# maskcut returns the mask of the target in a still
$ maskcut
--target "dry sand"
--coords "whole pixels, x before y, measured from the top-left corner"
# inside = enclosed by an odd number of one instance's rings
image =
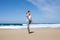
[[[38,29],[31,29],[31,32],[33,33],[28,34],[27,29],[0,29],[0,40],[60,40],[60,28],[42,28]]]

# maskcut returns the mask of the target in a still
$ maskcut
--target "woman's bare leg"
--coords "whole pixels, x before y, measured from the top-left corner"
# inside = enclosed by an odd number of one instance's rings
[[[29,22],[27,25],[28,33],[30,33]]]

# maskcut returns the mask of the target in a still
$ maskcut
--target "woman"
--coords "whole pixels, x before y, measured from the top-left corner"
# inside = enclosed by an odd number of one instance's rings
[[[31,24],[32,20],[29,9],[26,14],[27,20],[27,25],[28,33],[30,33],[29,24]]]

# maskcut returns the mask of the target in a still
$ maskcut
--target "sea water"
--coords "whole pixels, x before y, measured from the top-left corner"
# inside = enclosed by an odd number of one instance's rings
[[[0,29],[16,29],[27,28],[27,24],[0,24]],[[30,24],[30,28],[60,28],[60,24]]]

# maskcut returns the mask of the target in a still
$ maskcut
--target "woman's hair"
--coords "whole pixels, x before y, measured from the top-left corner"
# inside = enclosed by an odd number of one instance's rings
[[[26,11],[29,12],[30,12],[30,10]]]
[[[30,12],[30,10],[28,10],[26,14]]]

